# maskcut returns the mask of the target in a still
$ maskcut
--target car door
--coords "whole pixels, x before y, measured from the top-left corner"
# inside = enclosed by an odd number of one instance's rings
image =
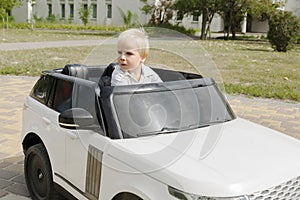
[[[99,195],[101,180],[101,175],[102,157],[109,140],[105,135],[103,131],[103,126],[101,122],[101,115],[96,98],[96,84],[84,82],[86,84],[81,84],[75,83],[74,90],[73,89],[72,107],[78,107],[87,110],[95,118],[93,128],[82,129],[64,130],[66,133],[66,177],[67,179],[77,191],[79,190],[85,196],[91,199],[98,199]]]
[[[51,76],[47,75],[43,75],[38,81],[35,85],[30,95],[34,99],[38,101],[40,103],[35,103],[36,101],[26,101],[25,106],[29,108],[28,111],[33,113],[27,116],[31,118],[31,123],[33,124],[28,125],[33,129],[32,131],[37,133],[43,142],[45,146],[50,159],[52,169],[54,173],[63,174],[65,173],[65,168],[64,164],[65,158],[65,135],[60,133],[59,128],[58,120],[57,120],[59,113],[53,109],[53,100],[54,95],[60,91],[62,85],[58,84],[57,79]]]
[[[47,143],[49,147],[50,154],[50,158],[55,177],[65,177],[66,171],[66,161],[65,157],[66,153],[66,136],[67,134],[65,130],[60,127],[58,119],[60,113],[72,107],[72,93],[74,84],[72,81],[56,78],[54,90],[53,90],[48,102],[48,106],[52,108],[46,114],[47,118],[44,120],[49,121],[49,129],[48,133],[49,137]]]

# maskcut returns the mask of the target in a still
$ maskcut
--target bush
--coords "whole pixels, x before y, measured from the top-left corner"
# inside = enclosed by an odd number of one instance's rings
[[[56,22],[56,16],[54,14],[50,14],[46,19],[48,23],[49,22],[52,23]]]
[[[273,49],[280,52],[286,52],[287,50],[292,48],[293,46],[297,41],[297,36],[299,32],[300,28],[300,26],[299,19],[290,12],[286,11],[278,11],[271,16],[269,22],[269,30],[267,36],[268,39],[271,44]]]
[[[143,27],[157,27],[161,28],[170,29],[174,30],[187,35],[194,36],[196,32],[196,30],[194,29],[186,29],[185,27],[178,25],[174,25],[167,23],[168,24],[163,24],[157,25],[149,24]]]

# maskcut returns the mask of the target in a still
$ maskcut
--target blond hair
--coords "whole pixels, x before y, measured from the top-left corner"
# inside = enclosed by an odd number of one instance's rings
[[[149,45],[148,34],[141,28],[139,29],[135,28],[131,28],[133,29],[129,29],[121,33],[118,38],[118,43],[123,42],[129,42],[134,43],[137,48],[137,50],[139,53],[141,57],[146,58],[148,58],[147,57],[149,53]]]

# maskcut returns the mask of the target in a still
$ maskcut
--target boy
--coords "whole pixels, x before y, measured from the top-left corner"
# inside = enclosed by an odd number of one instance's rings
[[[147,34],[141,29],[128,29],[120,34],[118,40],[117,49],[118,47],[118,64],[113,72],[111,82],[112,86],[122,85],[137,84],[151,83],[158,82],[162,82],[159,76],[150,68],[144,65],[148,55],[149,49],[149,43]]]

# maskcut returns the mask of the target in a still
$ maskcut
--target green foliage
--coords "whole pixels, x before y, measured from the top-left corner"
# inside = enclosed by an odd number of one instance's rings
[[[224,30],[227,34],[227,40],[229,37],[230,31],[234,40],[236,36],[236,32],[240,29],[240,25],[244,18],[249,4],[250,0],[223,0],[221,4],[221,8],[218,13],[223,17],[224,21]]]
[[[137,24],[138,18],[137,14],[135,13],[133,13],[129,10],[128,9],[126,14],[122,9],[118,7],[120,13],[124,23],[127,28],[133,26],[135,26]]]
[[[90,14],[91,16],[92,8],[91,6],[87,6],[87,4],[81,4],[80,8],[78,12],[80,20],[81,20],[86,27],[87,23],[88,25]]]
[[[76,24],[56,23],[47,23],[42,20],[41,22],[36,22],[34,26],[34,27],[39,29],[58,30],[78,31],[90,30],[91,31],[98,31],[96,32],[92,32],[89,34],[104,35],[113,35],[122,31],[126,29],[119,27],[114,27],[110,26],[108,27],[106,26],[90,25],[85,26],[81,24]],[[10,28],[19,29],[31,29],[31,25],[27,23],[16,23],[12,22],[10,25]],[[1,26],[1,21],[0,24]]]
[[[271,44],[273,49],[280,52],[285,52],[293,47],[294,45],[297,41],[297,35],[299,34],[300,28],[300,24],[299,19],[290,12],[286,11],[280,11],[275,13],[270,17],[269,24],[269,30],[267,35],[268,39]]]
[[[50,14],[46,19],[46,21],[52,23],[56,22],[56,16],[54,14]]]
[[[42,17],[38,17],[37,14],[33,14],[34,21],[38,23],[43,22],[44,22],[44,19]]]
[[[162,24],[154,26],[152,25],[148,27],[157,27],[161,28],[174,30],[187,35],[194,36],[196,32],[196,30],[194,29],[186,29],[185,27],[178,25],[165,24]]]
[[[15,6],[20,6],[22,2],[22,0],[1,0],[0,3],[0,18],[5,18],[7,12],[12,10]]]
[[[174,11],[173,7],[174,5],[174,1],[166,0],[160,0],[153,2],[150,4],[146,1],[148,0],[139,0],[145,4],[141,9],[145,14],[150,14],[151,16],[151,17],[148,23],[151,25],[158,25],[165,24],[169,24],[169,20],[171,20],[173,16]]]
[[[206,39],[208,34],[210,31],[210,26],[214,16],[221,8],[221,3],[222,5],[223,0],[177,0],[175,4],[174,3],[174,8],[177,12],[177,16],[181,18],[186,15],[191,15],[198,16],[202,15],[202,21],[201,34],[200,38],[202,39]]]
[[[277,8],[282,7],[285,5],[285,1],[281,1],[265,0],[248,0],[247,9],[248,14],[257,18],[258,20],[263,21],[264,21],[270,18],[270,16],[274,14],[275,13]]]
[[[225,89],[227,93],[232,94],[242,94],[255,97],[271,98],[280,99],[287,99],[296,101],[300,101],[300,94],[295,92],[292,87],[287,86],[283,86],[278,88],[274,88],[274,86],[270,85],[259,84],[253,85],[232,84],[225,84]]]

